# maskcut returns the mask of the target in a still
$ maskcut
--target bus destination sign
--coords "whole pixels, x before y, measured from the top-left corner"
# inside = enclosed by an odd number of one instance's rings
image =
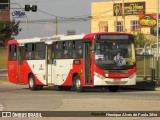
[[[97,38],[102,40],[106,39],[104,40],[128,40],[129,39],[129,35],[117,34],[107,34],[109,35],[106,34],[104,35],[98,35]]]

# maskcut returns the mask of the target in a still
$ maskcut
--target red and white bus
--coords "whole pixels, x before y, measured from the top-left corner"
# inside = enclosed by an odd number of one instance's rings
[[[109,91],[116,92],[121,85],[136,85],[136,64],[135,51],[134,38],[132,34],[112,32],[105,32],[103,33],[97,33],[76,35],[64,36],[66,35],[47,37],[37,38],[14,40],[10,40],[8,43],[8,75],[9,81],[16,84],[21,83],[28,84],[31,90],[36,90],[41,89],[45,86],[58,86],[60,90],[69,90],[73,85],[75,88],[75,90],[80,92],[84,90],[85,87],[97,87],[95,86],[104,87],[108,87]],[[115,57],[118,52],[121,52],[121,57],[116,60],[115,61]]]

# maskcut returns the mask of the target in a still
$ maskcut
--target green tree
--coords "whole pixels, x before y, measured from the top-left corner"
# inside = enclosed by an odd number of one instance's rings
[[[145,43],[149,40],[145,38],[144,34],[139,31],[138,30],[137,34],[134,34],[135,42],[136,48],[143,48],[145,44]]]
[[[17,22],[14,20],[11,21],[11,20],[7,21],[0,21],[0,41],[3,47],[5,47],[6,43],[7,45],[8,40],[9,40],[14,38],[14,36],[17,36],[21,30],[21,28],[19,28],[19,25],[20,21]]]

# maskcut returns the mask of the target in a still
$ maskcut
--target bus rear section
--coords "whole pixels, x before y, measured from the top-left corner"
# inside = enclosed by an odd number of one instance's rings
[[[9,81],[16,84],[19,83],[18,78],[18,74],[17,74],[19,70],[18,69],[17,54],[17,45],[18,45],[16,41],[14,40],[11,41],[7,43],[9,43],[7,47],[7,59],[8,57],[7,63],[8,77]]]
[[[8,78],[10,82],[17,84],[29,84],[29,88],[32,90],[36,90],[41,89],[45,84],[46,86],[46,79],[45,77],[46,73],[46,69],[45,62],[46,64],[45,55],[45,43],[39,42],[34,41],[34,39],[32,39],[28,42],[26,42],[26,38],[25,40],[10,40],[8,43],[8,51],[7,49],[8,57],[7,65],[8,73]],[[23,42],[18,42],[21,41]],[[35,42],[30,42],[33,41]]]

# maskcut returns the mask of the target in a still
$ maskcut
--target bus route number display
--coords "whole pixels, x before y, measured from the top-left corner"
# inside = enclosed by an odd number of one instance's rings
[[[97,38],[103,40],[128,40],[129,39],[129,35],[98,35]]]

